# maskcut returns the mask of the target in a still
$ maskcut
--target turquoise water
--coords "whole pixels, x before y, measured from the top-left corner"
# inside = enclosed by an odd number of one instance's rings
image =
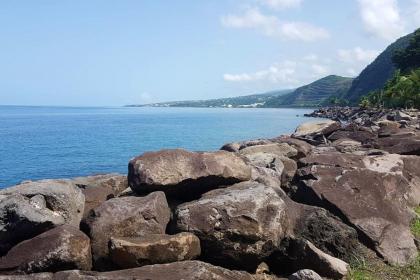
[[[311,109],[252,109],[144,108],[88,108],[40,107],[0,106],[0,188],[15,184],[23,180],[80,176],[110,172],[126,173],[129,159],[146,151],[180,147],[191,150],[217,150],[225,143],[235,141],[276,136],[292,132],[298,124],[310,120],[302,116]]]

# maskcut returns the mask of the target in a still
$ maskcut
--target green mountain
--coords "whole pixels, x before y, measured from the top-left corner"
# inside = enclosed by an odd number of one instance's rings
[[[280,90],[278,91],[273,91],[261,94],[256,94],[236,97],[205,100],[181,101],[165,102],[161,103],[157,103],[142,105],[128,105],[128,107],[150,106],[153,107],[261,107],[265,103],[270,100],[289,93],[294,90]]]
[[[410,40],[413,36],[413,34],[409,34],[399,39],[390,45],[369,65],[363,70],[357,78],[355,78],[350,89],[343,97],[346,100],[353,104],[358,104],[360,98],[375,90],[383,88],[387,81],[394,76],[396,69],[392,59],[394,55],[397,51],[405,49],[408,45]]]
[[[352,78],[330,75],[307,85],[303,86],[288,94],[267,100],[263,107],[315,107],[327,104],[331,98],[339,98],[345,94],[351,86],[353,80]]]

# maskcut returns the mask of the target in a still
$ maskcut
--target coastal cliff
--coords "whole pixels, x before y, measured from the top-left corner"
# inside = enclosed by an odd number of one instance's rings
[[[0,191],[0,279],[298,279],[416,279],[420,274],[419,240],[420,236],[420,141],[419,112],[415,110],[380,110],[336,107],[320,109],[309,115],[329,119],[302,124],[290,135],[225,144],[218,152],[192,152],[180,149],[147,152],[130,160],[127,175],[111,174],[56,180],[27,181]],[[360,267],[360,259],[373,268]],[[370,278],[356,278],[366,272]]]

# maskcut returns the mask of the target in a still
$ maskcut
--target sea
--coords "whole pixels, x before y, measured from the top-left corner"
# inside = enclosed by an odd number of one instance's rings
[[[125,174],[130,159],[147,151],[153,151],[170,148],[182,148],[193,151],[208,151],[217,150],[224,144],[229,142],[271,137],[292,133],[300,123],[314,120],[302,116],[312,109],[273,109],[241,108],[168,108],[146,107],[46,107],[0,106],[0,188],[11,186],[25,180],[34,180],[50,178],[66,178],[115,172]]]

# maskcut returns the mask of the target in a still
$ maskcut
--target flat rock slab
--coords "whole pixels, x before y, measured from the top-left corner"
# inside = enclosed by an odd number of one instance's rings
[[[91,259],[90,241],[88,237],[76,228],[68,225],[62,225],[41,234],[31,239],[21,242],[10,250],[5,257],[0,258],[0,273],[25,273],[48,272],[53,272],[63,270],[73,269],[90,270],[92,266]]]
[[[255,269],[261,259],[268,256],[279,245],[281,240],[286,234],[287,229],[286,204],[276,193],[273,188],[254,182],[243,182],[227,188],[214,190],[205,194],[198,200],[179,205],[175,213],[177,228],[181,231],[187,231],[195,233],[200,239],[202,243],[202,257],[218,262],[236,265],[248,270]]]
[[[163,191],[168,195],[174,195],[183,198],[199,195],[207,191],[223,185],[229,185],[243,181],[248,181],[251,177],[251,169],[242,158],[233,153],[224,151],[210,152],[191,152],[180,149],[174,150],[164,150],[156,152],[149,152],[133,159],[129,163],[129,168],[128,179],[130,187],[136,192],[141,193],[146,193],[157,190]]]
[[[94,263],[94,267],[99,270],[103,270],[112,269],[112,264],[109,259],[108,243],[112,237],[139,237],[148,234],[164,234],[168,222],[170,217],[170,211],[164,192],[155,192],[143,197],[137,197],[131,196],[115,198],[106,201],[96,208],[92,210],[87,218],[83,220],[82,227],[86,233],[90,236],[92,243],[92,251]]]
[[[200,241],[197,236],[191,233],[180,233],[175,235],[155,234],[149,234],[143,237],[131,238],[111,238],[110,245],[110,253],[112,261],[121,268],[131,268],[154,264],[161,264],[194,259],[199,256],[201,251],[200,246]]]

